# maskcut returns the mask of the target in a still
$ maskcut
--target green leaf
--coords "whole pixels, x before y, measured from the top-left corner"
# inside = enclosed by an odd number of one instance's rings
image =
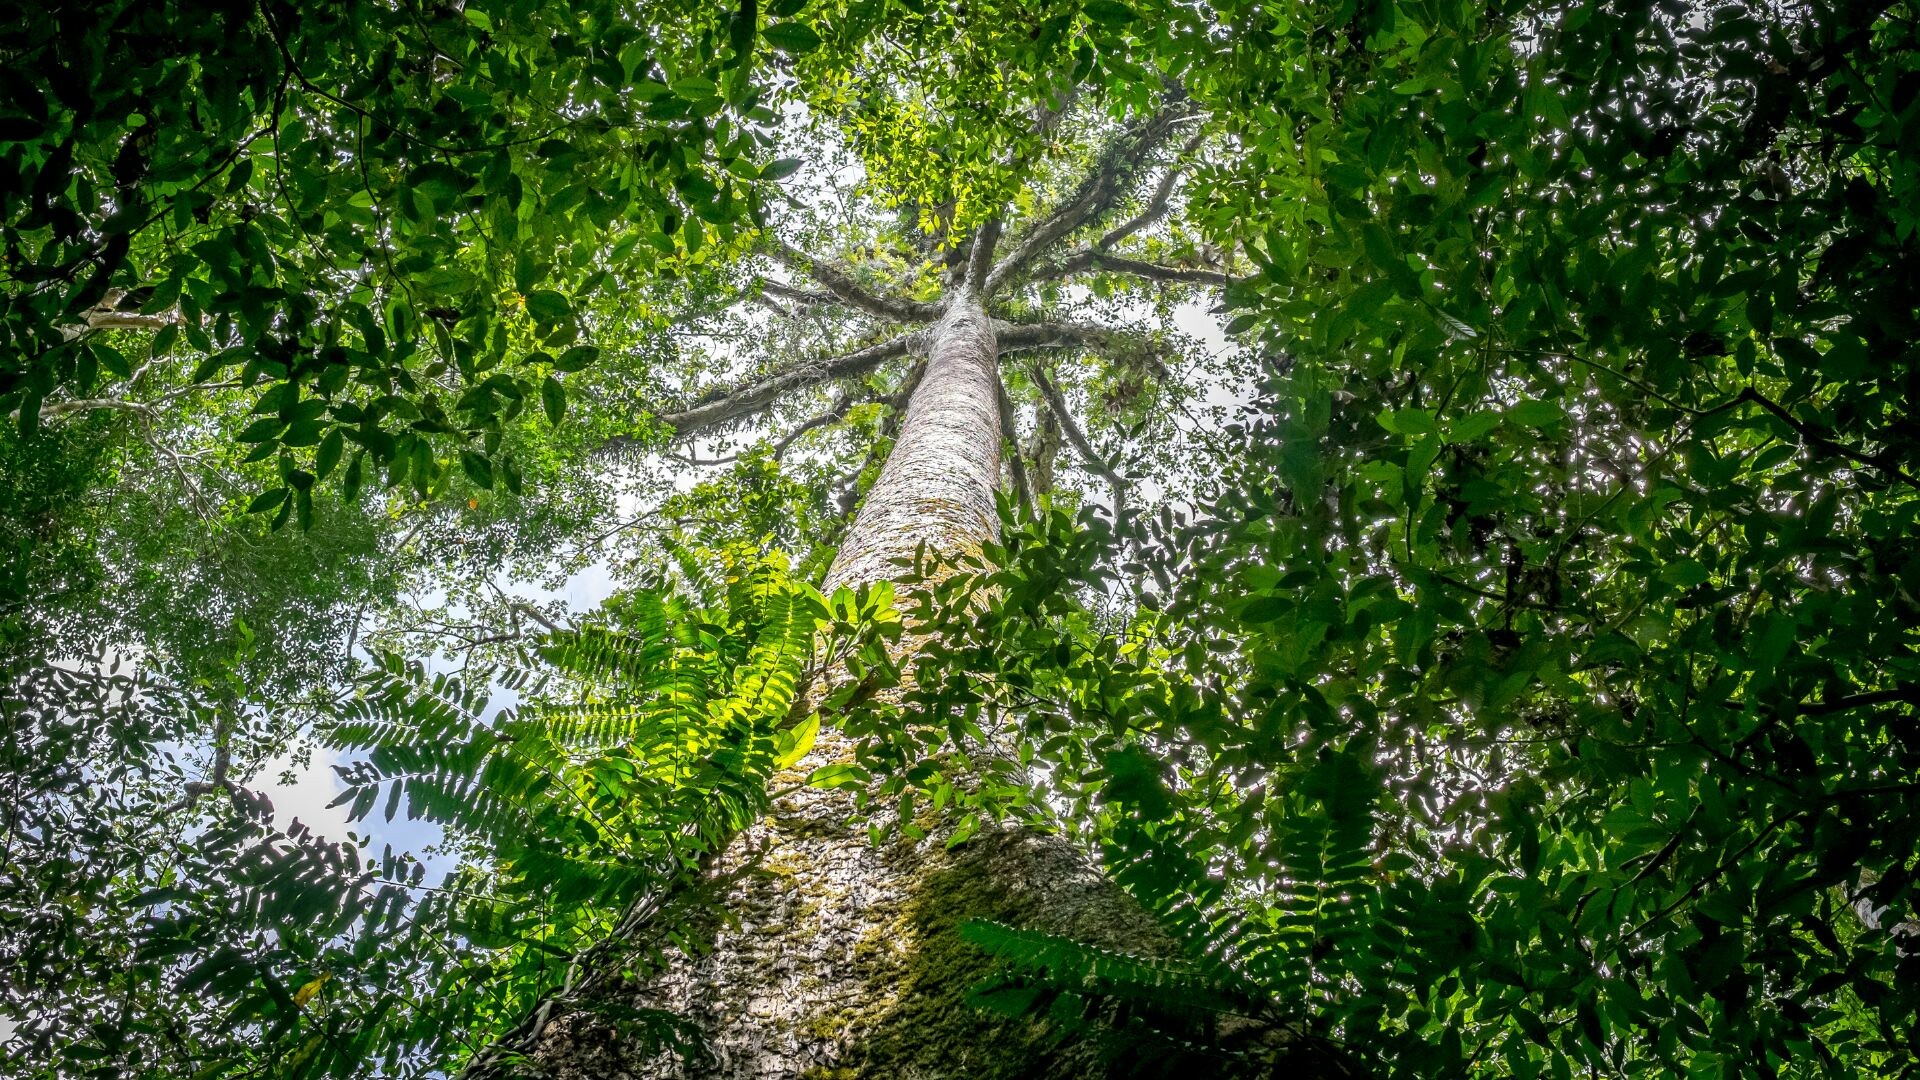
[[[308,419],[295,423],[288,428],[279,440],[283,445],[291,447],[303,447],[315,445],[321,441],[324,422],[318,419]]]
[[[315,456],[314,472],[317,478],[323,479],[330,475],[341,459],[344,449],[344,440],[342,431],[336,426],[330,430],[320,444]]]
[[[475,486],[484,489],[491,490],[494,483],[494,473],[492,464],[485,455],[471,451],[462,451],[460,458],[462,467],[466,475]]]
[[[560,423],[566,409],[566,394],[558,379],[550,375],[544,379],[541,389],[542,401],[549,425],[557,427]]]
[[[762,168],[759,175],[761,179],[773,181],[782,180],[798,171],[803,163],[800,158],[780,158],[772,161]]]
[[[274,509],[282,504],[290,494],[290,489],[283,487],[279,487],[266,490],[255,496],[250,502],[246,509],[246,513],[261,513]]]
[[[804,24],[796,22],[782,22],[768,25],[761,30],[761,37],[775,48],[790,54],[799,55],[814,51],[823,43],[815,31]]]
[[[260,443],[274,440],[286,426],[277,416],[258,417],[235,436],[237,441],[245,443]]]
[[[1481,411],[1461,416],[1451,417],[1447,422],[1446,429],[1449,440],[1462,443],[1476,442],[1498,427],[1504,418],[1502,413],[1493,411]]]
[[[360,492],[363,481],[366,452],[359,449],[351,458],[342,479],[342,497],[349,505],[356,500]]]
[[[1670,563],[1663,567],[1658,575],[1660,580],[1681,587],[1689,587],[1706,581],[1710,575],[1708,569],[1697,561],[1688,559]]]
[[[555,369],[560,372],[573,373],[583,370],[594,363],[601,352],[596,346],[578,345],[566,350],[552,362]]]
[[[851,764],[831,764],[815,770],[809,775],[808,782],[809,786],[825,789],[847,789],[856,790],[865,788],[872,780],[871,774],[864,769]]]
[[[1088,0],[1083,9],[1084,14],[1092,21],[1100,25],[1112,28],[1124,27],[1132,23],[1136,17],[1135,12],[1127,5],[1116,0]]]
[[[796,726],[781,730],[776,737],[775,769],[784,769],[792,765],[812,749],[820,728],[820,718],[817,711],[810,714]]]
[[[571,305],[565,296],[552,290],[536,290],[525,295],[525,306],[530,316],[540,323],[545,324],[555,323],[565,319],[571,314]]]
[[[23,440],[32,440],[38,432],[43,399],[41,394],[29,389],[23,395],[18,414],[18,429]]]
[[[1565,415],[1561,405],[1556,401],[1540,399],[1520,401],[1506,410],[1507,418],[1523,426],[1539,428],[1558,423],[1564,419]]]
[[[1389,431],[1401,434],[1414,435],[1430,434],[1438,431],[1438,425],[1432,413],[1425,410],[1408,408],[1383,412],[1377,418],[1377,422]]]
[[[425,194],[441,207],[451,206],[454,200],[472,187],[476,181],[473,177],[450,165],[438,162],[433,162],[420,167],[408,175],[408,186]]]
[[[1241,617],[1244,622],[1255,624],[1274,622],[1284,617],[1297,608],[1297,604],[1292,597],[1278,595],[1257,596],[1242,610]]]

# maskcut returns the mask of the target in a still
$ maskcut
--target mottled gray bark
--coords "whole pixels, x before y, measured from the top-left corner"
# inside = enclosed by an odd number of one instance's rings
[[[840,548],[826,581],[826,589],[898,577],[895,560],[912,557],[918,545],[949,552],[976,546],[994,535],[997,522],[994,496],[1000,472],[997,348],[992,324],[977,294],[962,288],[931,332],[928,367],[912,398],[900,436]]]
[[[749,1080],[905,1080],[1091,1077],[1104,1070],[1091,1046],[1056,1040],[1035,1021],[1003,1019],[968,1006],[965,994],[989,972],[990,962],[955,933],[965,920],[984,918],[1067,935],[1114,949],[1161,951],[1165,943],[1152,922],[1069,843],[1026,828],[988,828],[950,851],[938,835],[919,843],[899,835],[883,847],[871,844],[850,792],[807,788],[803,782],[812,769],[853,759],[853,745],[829,729],[807,757],[774,784],[786,794],[726,852],[713,873],[731,881],[722,917],[695,931],[696,947],[674,957],[664,972],[620,981],[610,1010],[569,1007],[546,1022],[530,1070],[570,1080],[673,1076]],[[928,334],[929,359],[897,441],[828,573],[828,588],[894,578],[920,545],[945,553],[979,546],[996,534],[1001,435],[995,328],[974,288],[963,281]],[[697,1025],[712,1051],[707,1057],[644,1053],[616,1027],[620,1006],[670,1010]]]

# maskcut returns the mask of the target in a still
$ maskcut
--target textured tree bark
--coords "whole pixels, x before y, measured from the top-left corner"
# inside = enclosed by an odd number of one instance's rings
[[[828,1080],[944,1078],[1080,1078],[1104,1071],[1093,1047],[1055,1041],[1036,1022],[1002,1019],[969,1007],[963,999],[991,965],[954,931],[968,919],[985,918],[1062,934],[1114,948],[1157,950],[1163,940],[1154,924],[1074,848],[1057,837],[1022,828],[988,829],[950,851],[939,836],[918,844],[901,836],[877,848],[854,818],[852,794],[804,787],[811,770],[852,757],[852,746],[835,732],[823,731],[812,753],[776,781],[775,790],[792,790],[730,847],[716,873],[737,875],[725,900],[726,918],[697,930],[698,947],[673,958],[664,972],[620,984],[618,1005],[670,1010],[698,1025],[712,1049],[710,1058],[639,1053],[602,1011],[578,1010],[552,1018],[531,1063],[541,1074],[563,1078],[676,1077]],[[920,545],[947,552],[978,546],[995,535],[1001,440],[995,331],[978,295],[962,286],[930,332],[928,369],[912,397],[900,435],[828,574],[828,588],[893,578]]]
[[[911,558],[921,543],[934,550],[954,551],[979,544],[995,535],[997,520],[994,496],[1000,473],[997,349],[992,325],[977,294],[964,290],[953,298],[932,334],[927,370],[911,399],[900,435],[842,544],[825,582],[826,590],[896,577],[895,559]]]

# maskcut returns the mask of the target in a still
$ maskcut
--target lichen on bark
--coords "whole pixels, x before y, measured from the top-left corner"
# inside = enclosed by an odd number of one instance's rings
[[[878,847],[854,818],[851,794],[803,787],[775,801],[772,812],[729,851],[727,871],[754,857],[759,865],[741,878],[722,913],[694,931],[694,953],[653,980],[626,982],[619,992],[628,1007],[673,1009],[707,1033],[713,1056],[704,1059],[622,1054],[612,1022],[583,1012],[552,1025],[541,1055],[548,1074],[563,1080],[669,1076],[831,1080],[970,1078],[986,1080],[1049,1080],[1098,1075],[1102,1065],[1093,1046],[1061,1040],[1037,1021],[1004,1018],[969,1006],[965,996],[990,972],[990,960],[959,936],[958,927],[971,919],[987,919],[1061,934],[1111,948],[1137,949],[1160,939],[1152,922],[1060,838],[1018,827],[986,829],[953,848],[898,836]],[[829,732],[803,769],[846,757],[852,748]]]

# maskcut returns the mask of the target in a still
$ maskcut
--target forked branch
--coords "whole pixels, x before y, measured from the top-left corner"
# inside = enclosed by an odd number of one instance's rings
[[[976,291],[980,290],[990,271],[1002,228],[1001,221],[997,217],[990,220],[977,231],[969,246],[964,281],[966,287]]]
[[[1110,141],[1080,185],[1059,207],[1028,230],[986,278],[982,292],[992,294],[1023,273],[1032,263],[1067,236],[1108,212],[1117,203],[1134,171],[1180,126],[1196,115],[1180,96],[1142,124]]]
[[[1195,131],[1181,147],[1175,160],[1169,166],[1142,211],[1105,234],[1094,245],[1097,250],[1105,251],[1115,244],[1165,216],[1170,207],[1172,193],[1184,171],[1180,160],[1198,148],[1204,137],[1204,131]]]

